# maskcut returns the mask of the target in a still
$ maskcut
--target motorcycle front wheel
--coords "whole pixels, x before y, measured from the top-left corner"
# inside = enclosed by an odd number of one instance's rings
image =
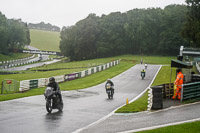
[[[49,99],[51,100],[47,100],[46,103],[46,109],[48,113],[51,113],[53,108],[53,99]]]

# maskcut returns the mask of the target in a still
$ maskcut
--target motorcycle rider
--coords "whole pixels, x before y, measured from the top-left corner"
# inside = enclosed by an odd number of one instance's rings
[[[145,78],[145,71],[146,73],[145,69],[142,69],[141,72],[141,76],[144,76],[142,75],[143,73]]]
[[[112,79],[107,79],[107,81],[105,85],[105,89],[108,83],[109,84],[110,82],[111,88],[111,89],[114,95],[114,83],[110,80]]]
[[[49,82],[47,86],[47,87],[51,87],[54,89],[52,90],[56,92],[56,95],[58,95],[61,101],[62,104],[63,102],[61,93],[60,88],[57,82],[55,82],[55,78],[54,77],[50,77],[52,78],[49,78]]]
[[[147,69],[147,63],[145,63],[144,67],[145,65],[145,69]]]

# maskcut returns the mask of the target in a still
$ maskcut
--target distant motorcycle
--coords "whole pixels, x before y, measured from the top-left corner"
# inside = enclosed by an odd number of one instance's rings
[[[63,107],[63,103],[61,101],[59,97],[56,93],[55,90],[54,92],[52,87],[47,87],[45,90],[44,94],[46,102],[46,108],[47,112],[51,113],[52,111],[52,109],[59,109],[57,110],[62,111]]]
[[[143,65],[145,66],[145,69],[147,69],[147,64]]]
[[[145,71],[141,71],[141,76],[143,80],[145,76]]]
[[[107,83],[106,86],[106,92],[108,95],[108,99],[114,98],[113,97],[114,93],[113,88],[112,88],[110,83]]]

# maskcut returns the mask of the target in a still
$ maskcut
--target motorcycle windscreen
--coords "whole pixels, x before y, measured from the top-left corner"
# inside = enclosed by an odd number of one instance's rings
[[[53,88],[51,87],[47,87],[45,90],[45,94],[47,97],[53,94]]]
[[[111,84],[109,83],[106,84],[106,89],[110,89],[111,88]]]

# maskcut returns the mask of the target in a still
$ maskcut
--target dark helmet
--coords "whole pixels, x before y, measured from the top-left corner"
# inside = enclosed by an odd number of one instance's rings
[[[53,77],[49,78],[49,82],[52,83],[56,82],[55,81],[55,79],[56,78]]]
[[[107,82],[111,82],[111,79],[107,79]]]

